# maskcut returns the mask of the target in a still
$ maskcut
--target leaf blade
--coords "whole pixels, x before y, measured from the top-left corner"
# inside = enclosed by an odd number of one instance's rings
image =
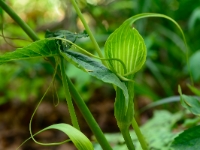
[[[19,48],[14,51],[6,53],[0,56],[0,65],[7,62],[18,60],[33,58],[46,57],[51,57],[55,56],[59,54],[58,46],[56,42],[56,40],[50,39],[43,39],[45,40],[41,40],[34,42],[27,46],[22,48]]]
[[[195,150],[199,149],[200,145],[200,126],[195,126],[197,127],[190,128],[186,130],[180,134],[179,135],[179,136],[175,138],[171,146],[175,150]]]
[[[115,85],[121,89],[122,89],[127,103],[129,97],[127,88],[124,83],[120,81],[116,74],[115,74],[99,62],[95,61],[89,57],[80,53],[76,52],[75,52],[68,50],[69,51],[65,51],[65,53],[61,52],[61,54],[65,59],[73,64],[78,68],[86,72],[92,76],[97,78],[98,79],[104,81],[102,82],[110,83]]]

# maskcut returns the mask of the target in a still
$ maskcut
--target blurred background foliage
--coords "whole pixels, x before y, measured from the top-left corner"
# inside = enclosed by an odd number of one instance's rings
[[[193,1],[189,0],[99,0],[79,0],[78,3],[84,16],[92,30],[103,52],[105,42],[109,35],[126,19],[136,14],[148,12],[165,14],[177,21],[184,31],[188,43],[189,51],[189,59],[192,76],[196,85],[199,86],[200,76],[200,43],[199,39],[200,27],[200,0]],[[137,21],[133,26],[139,31],[145,40],[148,52],[146,64],[141,71],[137,73],[135,77],[136,83],[135,88],[136,96],[142,96],[147,97],[149,101],[156,101],[162,98],[177,95],[177,85],[181,84],[184,93],[190,93],[186,85],[190,81],[186,59],[187,51],[185,47],[180,33],[172,23],[162,18],[150,18]],[[45,59],[33,59],[14,62],[0,66],[0,104],[15,100],[24,101],[32,101],[39,100],[50,82],[54,70],[50,64]],[[46,30],[55,31],[60,29],[67,30],[78,33],[85,29],[69,1],[59,0],[7,0],[6,3],[35,31],[42,40]],[[31,41],[18,25],[4,12],[1,11],[3,18],[1,18],[1,30],[6,40],[2,36],[0,39],[0,54],[14,50],[18,47],[23,47],[30,43]],[[85,101],[89,101],[95,90],[103,86],[103,83],[89,76],[83,72],[68,64],[67,72]],[[95,53],[89,38],[80,40],[76,43],[90,52]],[[61,100],[65,98],[62,90],[60,81],[58,79],[55,83],[56,90]],[[112,93],[111,85],[106,85],[107,89]],[[50,93],[50,97],[56,93],[52,88],[52,93]]]
[[[191,84],[188,68],[186,56],[188,54],[190,65],[190,70],[196,87],[200,88],[200,42],[199,38],[200,28],[200,0],[115,0],[77,0],[80,8],[103,52],[105,42],[109,35],[117,28],[129,17],[142,13],[148,12],[165,14],[177,21],[183,30],[188,43],[189,53],[185,47],[180,33],[174,25],[167,20],[160,18],[150,18],[137,21],[133,26],[140,32],[144,39],[147,47],[147,60],[143,68],[135,76],[135,108],[141,110],[141,108],[150,103],[155,102],[161,99],[169,101],[179,101],[177,89],[179,83],[184,94],[190,94],[192,93],[186,84]],[[44,58],[11,62],[6,64],[0,65],[0,108],[1,112],[0,119],[0,139],[4,136],[5,142],[9,141],[13,142],[16,137],[21,138],[21,142],[29,136],[28,125],[33,110],[49,85],[54,71],[52,65]],[[34,30],[42,40],[46,30],[55,31],[60,29],[67,30],[76,33],[82,32],[84,28],[78,16],[69,1],[63,0],[6,0],[5,2]],[[68,63],[66,71],[83,98],[87,103],[95,118],[104,132],[116,132],[118,129],[113,114],[113,105],[115,94],[112,85],[105,84],[71,65]],[[36,115],[37,120],[34,121],[33,130],[38,131],[34,128],[43,128],[50,124],[58,122],[70,122],[67,116],[66,103],[59,105],[55,108],[52,104],[56,105],[59,101],[65,100],[60,78],[56,78],[54,85],[39,108]],[[0,21],[1,36],[0,39],[0,55],[9,51],[12,51],[19,47],[25,46],[31,43],[30,39],[18,25],[4,12],[0,9],[1,16]],[[77,44],[92,53],[96,54],[89,38],[84,38],[77,41]],[[88,130],[86,123],[81,120],[78,113],[79,120],[82,128],[86,135],[91,135]],[[171,112],[176,112],[181,107],[173,105],[164,105],[164,108],[168,108]],[[140,116],[140,123],[145,123],[152,114],[152,111],[146,111],[146,118]],[[48,136],[43,135],[44,139],[48,139],[54,142],[58,139],[56,135]],[[21,133],[22,128],[27,129],[26,135],[16,136]],[[187,115],[182,115],[186,117],[179,123],[183,123],[187,121]],[[15,130],[16,134],[10,135],[10,129]],[[13,124],[18,124],[18,130],[14,128]],[[11,145],[8,142],[2,149]],[[20,146],[20,141],[18,140],[17,146]],[[57,92],[59,99],[55,96]],[[31,149],[29,146],[24,149]],[[16,111],[18,117],[16,119]],[[1,150],[2,143],[0,143]]]

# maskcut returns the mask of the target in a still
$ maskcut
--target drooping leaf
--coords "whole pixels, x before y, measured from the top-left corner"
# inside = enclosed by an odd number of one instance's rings
[[[60,130],[62,132],[63,132],[71,139],[69,140],[65,140],[65,141],[54,143],[41,143],[34,140],[37,144],[45,146],[47,146],[60,145],[70,141],[70,140],[74,143],[74,144],[78,150],[93,150],[93,147],[91,142],[90,141],[84,134],[74,127],[68,124],[63,123],[57,124],[51,125],[39,131],[32,136],[35,136],[47,130],[53,129]],[[31,139],[31,137],[29,138],[20,145],[20,147],[29,140]]]
[[[195,115],[200,116],[200,101],[195,97],[189,96],[182,94],[180,86],[179,87],[179,93],[181,97],[181,105],[185,108],[189,110],[191,110],[189,111]]]
[[[10,61],[26,59],[32,58],[45,57],[51,57],[55,56],[59,54],[58,45],[57,45],[55,40],[49,39],[43,39],[45,40],[41,40],[34,42],[27,46],[22,48],[19,48],[14,51],[6,53],[0,56],[0,64],[5,63]]]
[[[126,100],[128,103],[128,99],[129,97],[127,88],[123,82],[122,83],[116,74],[115,74],[99,62],[95,61],[89,57],[80,53],[76,52],[75,52],[68,50],[69,51],[65,51],[65,53],[61,52],[61,54],[65,59],[84,71],[85,71],[92,76],[96,77],[98,79],[103,81],[104,82],[113,84],[117,86],[121,89],[122,89]]]
[[[74,144],[78,150],[93,150],[93,148],[92,144],[88,138],[81,132],[75,128],[68,124],[61,123],[59,124],[52,125],[44,129],[47,130],[52,129],[56,129],[61,131],[65,133],[67,135],[68,135],[71,140]]]
[[[67,30],[60,30],[53,32],[51,32],[47,30],[45,36],[45,38],[49,38],[53,37],[66,39],[72,42],[73,43],[75,43],[78,38],[81,38],[88,37],[88,33],[87,35],[86,31],[84,31],[81,33],[73,33]],[[71,48],[72,44],[69,43],[63,40],[59,40],[57,41],[60,46],[60,49],[63,51],[65,51]]]
[[[184,131],[183,133],[179,134],[179,136],[175,138],[171,146],[173,149],[174,150],[198,150],[200,147],[200,126],[195,126],[197,127],[190,128]]]

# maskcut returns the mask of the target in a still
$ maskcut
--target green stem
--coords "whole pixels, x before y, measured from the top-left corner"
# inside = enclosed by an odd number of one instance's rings
[[[68,83],[69,89],[76,103],[83,115],[86,121],[96,137],[99,143],[102,147],[105,150],[112,150],[112,149],[109,144],[102,132],[92,115],[84,102],[76,90],[74,86],[67,76],[66,76]],[[19,25],[27,34],[33,41],[39,40],[39,39],[32,29],[22,20],[17,15],[14,11],[10,8],[1,0],[0,1],[0,6],[11,16],[13,20],[17,22]],[[95,41],[95,39],[93,38],[94,40],[91,41]],[[98,48],[99,50],[100,53],[100,48]],[[59,72],[58,75],[60,76]],[[91,37],[92,33],[90,36]],[[100,54],[101,56],[101,53]]]
[[[15,23],[16,21],[19,25],[26,33],[33,41],[39,40],[38,36],[37,36],[33,30],[17,15],[3,0],[0,0],[0,5],[4,11],[6,11],[13,20],[15,20]]]
[[[66,79],[65,68],[64,58],[61,58],[60,68],[61,72],[62,80],[65,93],[66,100],[67,102],[70,115],[70,118],[71,116],[73,126],[79,130],[80,130],[80,129],[77,119],[74,108],[71,97],[69,90],[68,84]]]
[[[121,130],[120,130],[122,134],[126,144],[129,150],[135,150],[135,148],[133,144],[133,142],[130,135],[128,127],[127,129]]]
[[[73,84],[70,79],[66,76],[66,80],[67,79],[70,92],[71,93],[73,98],[76,103],[76,104],[80,110],[83,116],[88,124],[90,128],[94,134],[97,140],[101,146],[104,150],[112,150],[112,149],[109,144],[105,137],[100,128],[96,122],[88,108],[85,103],[82,99],[78,92],[76,90]]]
[[[93,35],[90,29],[83,16],[80,10],[75,1],[76,0],[70,0],[73,6],[76,11],[76,12],[81,20],[87,32],[90,37],[90,38],[94,45],[95,49],[99,56],[99,57],[103,58],[103,56],[101,52],[100,48]]]
[[[140,143],[142,148],[144,149],[142,150],[148,150],[148,147],[146,142],[143,136],[137,123],[134,117],[133,119],[132,123],[132,127],[133,127],[136,134]]]

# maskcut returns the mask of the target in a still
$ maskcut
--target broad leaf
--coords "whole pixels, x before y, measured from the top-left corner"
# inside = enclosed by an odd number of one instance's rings
[[[191,111],[191,113],[193,113],[195,115],[200,116],[200,101],[195,97],[189,96],[182,94],[180,86],[179,87],[179,93],[181,97],[181,105],[185,108]]]
[[[4,54],[0,56],[0,66],[3,63],[9,62],[10,61],[26,59],[32,58],[43,57],[50,57],[55,56],[59,54],[58,45],[57,45],[55,40],[51,39],[43,39],[45,40],[41,40],[34,42],[27,46],[23,48],[19,48],[12,52],[9,52]]]
[[[175,138],[171,146],[175,150],[198,150],[200,147],[200,126],[195,126],[197,127],[189,128],[189,129],[184,131],[183,133],[179,134],[179,136]]]
[[[140,127],[141,131],[143,134],[148,144],[150,150],[171,150],[169,147],[174,138],[180,133],[177,132],[173,132],[172,126],[173,127],[174,127],[176,123],[182,119],[183,113],[181,111],[174,114],[171,113],[165,110],[155,110],[153,116],[150,120]],[[112,144],[113,150],[127,150],[127,147],[121,134],[121,133],[114,133],[110,134],[105,135],[108,142]],[[132,131],[131,129],[130,134],[133,142],[135,146],[135,150],[143,150],[133,129]],[[95,146],[94,144],[95,150],[102,150],[102,149],[97,143]],[[97,148],[97,144],[98,146],[100,148]]]
[[[123,82],[121,82],[117,75],[112,72],[99,62],[95,61],[89,57],[80,53],[76,52],[75,52],[68,50],[69,51],[65,51],[65,53],[61,52],[61,54],[65,59],[84,71],[85,71],[92,76],[96,77],[98,79],[104,81],[102,82],[110,83],[115,85],[121,89],[122,89],[126,100],[128,103],[128,99],[129,97],[127,88]]]

